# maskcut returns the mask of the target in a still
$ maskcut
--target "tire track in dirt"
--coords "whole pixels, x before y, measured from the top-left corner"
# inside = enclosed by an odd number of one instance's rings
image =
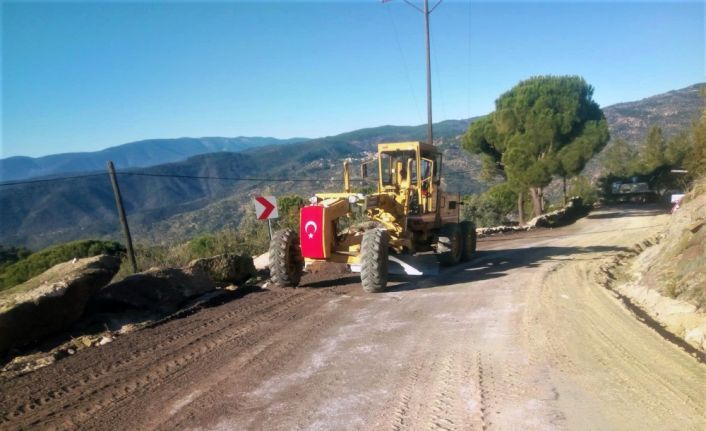
[[[173,344],[188,337],[192,337],[199,332],[204,333],[197,340],[209,334],[212,326],[216,324],[227,320],[238,313],[232,312],[223,316],[203,322],[196,322],[195,327],[170,336],[148,348],[133,351],[126,359],[121,359],[105,364],[106,366],[85,373],[79,377],[78,381],[72,384],[63,386],[58,390],[49,392],[47,396],[39,398],[30,395],[30,401],[21,405],[18,410],[24,411],[32,410],[71,394],[76,390],[88,384],[94,384],[104,376],[115,374],[143,358],[155,352],[166,350]],[[245,308],[243,312],[256,311],[264,311],[268,308],[286,301],[288,298],[274,298]],[[158,362],[161,357],[154,358],[154,362]],[[14,415],[10,413],[10,418],[15,419]]]
[[[411,403],[415,388],[416,388],[422,371],[427,368],[423,362],[419,362],[410,368],[410,372],[407,377],[406,382],[402,385],[403,389],[398,398],[397,405],[392,415],[392,424],[390,428],[393,431],[402,431],[410,425],[411,418],[410,417]]]
[[[476,359],[477,375],[479,386],[479,405],[481,429],[485,431],[492,423],[490,420],[491,398],[492,390],[488,388],[491,383],[489,374],[483,364],[482,352],[478,352]]]
[[[703,365],[664,340],[654,331],[640,322],[608,291],[597,283],[597,273],[605,263],[621,253],[603,253],[594,259],[570,262],[546,273],[536,298],[531,298],[528,319],[532,321],[531,330],[533,363],[545,362],[551,365],[549,376],[564,396],[560,404],[572,414],[567,416],[567,424],[573,428],[583,428],[590,424],[596,428],[631,429],[648,424],[651,429],[679,428],[684,429],[702,429],[706,422],[703,408],[706,397],[702,383],[699,391],[699,381],[704,382]],[[593,243],[632,245],[648,232],[592,238]],[[582,405],[575,406],[578,397]],[[541,320],[530,316],[542,316]]]
[[[412,281],[385,295],[363,295],[356,277],[344,275],[330,283],[314,280],[311,288],[259,292],[118,338],[106,346],[84,351],[31,374],[0,382],[0,429],[292,429],[474,430],[637,429],[666,429],[672,427],[703,430],[703,384],[685,354],[656,342],[603,291],[585,287],[597,257],[621,248],[615,232],[651,223],[624,217],[581,221],[557,240],[529,233],[489,242],[477,261],[453,269],[425,282]],[[582,233],[575,239],[570,232]]]
[[[139,349],[132,349],[127,358],[103,362],[104,366],[79,372],[70,384],[63,384],[48,390],[44,387],[35,387],[30,391],[26,390],[32,383],[23,385],[20,393],[12,397],[4,396],[0,405],[5,412],[0,423],[3,427],[37,426],[45,422],[57,422],[57,418],[63,418],[57,429],[78,429],[83,422],[92,418],[98,411],[108,408],[115,411],[124,400],[145,394],[159,385],[170,381],[169,377],[185,367],[199,360],[212,351],[228,343],[243,344],[243,339],[265,322],[282,318],[287,312],[321,293],[315,290],[297,291],[276,291],[267,297],[234,310],[203,321],[190,322],[184,326],[184,330],[176,332],[150,347]],[[34,383],[42,377],[41,370],[25,379]],[[106,347],[117,346],[117,342]]]
[[[431,358],[420,358],[409,367],[399,394],[387,408],[388,412],[379,423],[380,427],[394,431],[415,430],[419,429],[448,431],[461,430],[484,430],[483,418],[480,410],[482,405],[479,376],[474,366],[472,352],[454,352],[439,352]]]
[[[133,385],[127,387],[119,397],[110,395],[104,399],[105,403],[100,408],[120,406],[120,402],[129,397],[143,397],[152,391],[181,377],[183,373],[178,373],[191,363],[203,360],[205,356],[213,351],[230,345],[240,347],[244,349],[251,347],[256,341],[253,336],[263,323],[281,318],[286,315],[294,314],[291,310],[306,300],[309,295],[303,295],[294,300],[290,300],[286,307],[278,308],[271,312],[265,311],[261,315],[257,315],[248,322],[236,328],[226,327],[216,333],[198,338],[189,343],[188,348],[180,351],[174,359],[155,364],[139,378],[132,381]],[[283,348],[292,347],[291,343],[278,347]]]
[[[248,348],[220,372],[228,377],[215,378],[201,385],[204,393],[171,419],[162,422],[157,429],[180,429],[204,426],[204,422],[193,423],[194,415],[226,419],[225,424],[218,420],[208,424],[206,428],[233,429],[272,429],[269,419],[274,415],[283,418],[310,418],[317,410],[311,408],[311,404],[320,407],[335,398],[336,392],[344,383],[343,376],[335,374],[320,375],[313,363],[314,369],[292,369],[287,367],[293,363],[299,363],[302,357],[310,358],[313,352],[319,352],[323,357],[314,360],[319,362],[328,361],[327,352],[320,352],[322,341],[327,339],[325,334],[337,320],[339,307],[350,299],[341,297],[339,293],[326,289],[329,294],[319,297],[324,300],[299,307],[290,318],[282,319],[279,325],[266,328],[267,348],[261,352],[265,360],[260,361],[258,356],[251,356],[252,348]],[[296,392],[296,400],[312,403],[306,406],[296,402],[284,411],[278,409],[282,402],[278,397],[283,389],[281,385],[293,388]],[[293,420],[286,425],[273,426],[279,429],[300,429],[306,426]],[[314,391],[309,387],[313,378],[321,379]],[[263,337],[255,333],[253,337]],[[256,427],[253,422],[260,423]]]

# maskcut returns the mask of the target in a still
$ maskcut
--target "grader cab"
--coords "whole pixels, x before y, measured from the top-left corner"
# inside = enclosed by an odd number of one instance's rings
[[[298,286],[305,263],[320,261],[344,263],[360,269],[362,286],[366,292],[380,292],[386,288],[388,276],[388,260],[391,256],[414,255],[434,252],[442,265],[452,265],[471,258],[475,250],[475,226],[470,222],[459,222],[460,198],[459,193],[446,193],[441,190],[442,155],[434,146],[418,142],[379,143],[377,159],[377,192],[366,196],[351,192],[349,164],[344,162],[344,191],[340,193],[320,193],[311,198],[310,205],[301,208],[299,235],[289,228],[273,234],[269,252],[271,279],[277,285],[284,287]],[[361,176],[367,177],[370,161],[361,165]]]

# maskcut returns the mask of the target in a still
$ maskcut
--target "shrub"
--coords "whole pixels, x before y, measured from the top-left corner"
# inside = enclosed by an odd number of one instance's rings
[[[24,259],[29,256],[32,252],[30,250],[23,247],[6,246],[0,245],[0,271],[4,270],[8,266],[20,260]]]
[[[592,205],[598,201],[599,197],[599,192],[597,187],[592,184],[589,179],[584,176],[577,176],[571,180],[571,184],[569,190],[569,196],[577,196],[581,197],[585,205]]]
[[[488,227],[506,224],[509,222],[508,215],[516,211],[517,193],[508,183],[502,183],[494,186],[481,195],[472,195],[464,197],[464,205],[462,208],[462,219],[474,221],[478,227]]]
[[[68,261],[74,258],[82,258],[94,256],[101,254],[117,255],[125,252],[124,247],[119,243],[112,241],[88,240],[82,240],[50,247],[30,255],[25,258],[7,266],[0,273],[0,291],[21,283],[30,279],[38,275],[57,264]]]

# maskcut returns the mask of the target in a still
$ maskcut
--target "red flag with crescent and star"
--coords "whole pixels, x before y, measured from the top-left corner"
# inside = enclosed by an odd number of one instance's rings
[[[326,258],[325,253],[323,237],[323,216],[324,208],[321,206],[314,205],[301,208],[300,215],[300,238],[302,255],[308,258],[321,259]]]

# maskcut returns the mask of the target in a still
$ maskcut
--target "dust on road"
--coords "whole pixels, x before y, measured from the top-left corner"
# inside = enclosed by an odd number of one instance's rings
[[[638,210],[598,212],[568,228],[489,238],[479,244],[481,251],[472,263],[444,271],[438,278],[398,279],[390,291],[383,294],[364,294],[353,274],[329,279],[316,274],[305,279],[306,288],[257,292],[122,338],[100,348],[88,349],[37,372],[0,382],[0,427],[11,429],[44,428],[67,429],[202,429],[330,430],[501,429],[533,430],[556,429],[706,429],[706,368],[630,315],[614,297],[594,281],[593,273],[601,262],[655,232],[668,216]]]

